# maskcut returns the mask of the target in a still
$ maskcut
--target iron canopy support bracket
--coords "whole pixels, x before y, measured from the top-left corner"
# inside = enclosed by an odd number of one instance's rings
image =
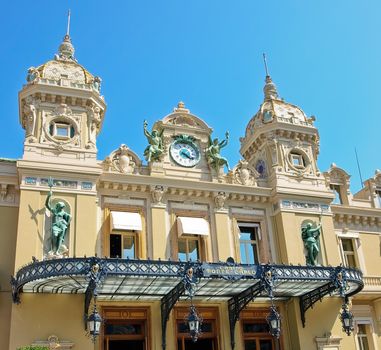
[[[259,277],[259,281],[257,278],[257,283],[238,294],[229,299],[228,304],[229,320],[230,328],[231,344],[231,348],[234,350],[235,346],[235,327],[236,323],[239,319],[240,312],[245,308],[247,304],[255,299],[259,295],[263,292],[266,292],[271,299],[273,296],[273,290],[275,275],[270,265],[263,266],[259,265],[257,275]]]

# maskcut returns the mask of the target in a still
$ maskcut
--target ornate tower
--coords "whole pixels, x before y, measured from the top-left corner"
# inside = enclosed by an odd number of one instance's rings
[[[255,168],[263,185],[271,187],[283,192],[289,188],[293,193],[298,187],[310,191],[319,189],[325,191],[324,179],[317,166],[317,158],[319,151],[319,132],[313,124],[315,117],[308,118],[302,110],[295,105],[286,102],[279,97],[276,87],[269,75],[267,74],[264,89],[264,100],[258,111],[248,123],[245,135],[241,140],[241,147],[240,151],[243,157],[251,166]]]
[[[106,106],[104,99],[100,94],[100,87],[101,79],[89,73],[84,67],[80,65],[74,57],[74,49],[69,34],[69,23],[68,30],[53,60],[47,62],[36,68],[32,67],[28,69],[27,82],[19,93],[19,114],[20,122],[25,131],[25,136],[23,160],[39,160],[43,162],[58,162],[63,164],[68,163],[72,164],[95,165],[97,152],[96,143],[97,136],[101,129]]]

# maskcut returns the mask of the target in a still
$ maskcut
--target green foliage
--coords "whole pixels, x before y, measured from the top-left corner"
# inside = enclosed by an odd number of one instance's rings
[[[16,350],[49,350],[49,348],[45,346],[27,346],[19,348]]]

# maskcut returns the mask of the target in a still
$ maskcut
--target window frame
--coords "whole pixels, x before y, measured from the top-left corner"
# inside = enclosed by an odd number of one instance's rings
[[[70,123],[62,121],[53,121],[53,133],[51,136],[57,139],[64,140],[68,140],[72,138],[71,135],[71,130],[72,126]],[[58,134],[58,129],[61,129],[59,128],[64,129],[67,131],[67,135],[62,135]]]
[[[180,261],[184,261],[179,258],[180,251],[179,253],[179,245],[180,241],[184,241],[186,245],[186,253],[187,259],[183,262],[189,261],[189,243],[190,241],[194,241],[197,242],[198,258],[197,260],[202,260],[201,257],[201,236],[199,235],[183,235],[180,237],[178,237],[177,244],[177,259]],[[196,260],[191,260],[194,261]]]
[[[128,237],[132,237],[134,240],[134,256],[133,258],[129,257],[127,258],[130,259],[137,259],[139,250],[138,243],[139,245],[138,239],[138,235],[137,231],[133,230],[111,230],[109,234],[109,254],[110,258],[116,258],[127,259],[123,256],[124,244],[124,239]],[[121,256],[117,257],[115,257],[111,256],[111,235],[120,235],[121,237],[121,248],[120,246],[121,252]]]
[[[243,222],[237,221],[239,240],[238,238],[239,246],[239,252],[240,262],[244,264],[255,264],[259,264],[260,259],[259,244],[260,239],[261,241],[260,224],[258,223],[253,223]],[[250,242],[254,242],[255,246],[255,248],[253,247],[254,252],[253,257],[254,255],[254,260],[252,263],[250,262],[243,262],[241,251],[241,245],[244,244],[245,248],[245,254],[247,259],[248,253],[247,255],[250,244],[252,246],[254,245]],[[250,228],[255,229],[257,230],[253,230],[255,234],[256,239],[252,240],[241,240],[241,228]]]
[[[290,160],[292,165],[296,168],[305,168],[305,161],[303,155],[299,153],[293,151],[291,152],[290,153]],[[295,161],[296,159],[297,163],[296,165]]]
[[[142,231],[135,231],[136,238],[135,243],[135,252],[136,256],[135,259],[147,259],[147,242],[146,225],[144,208],[142,207],[131,206],[108,203],[104,208],[104,219],[102,227],[102,240],[101,245],[98,251],[100,255],[105,256],[110,256],[110,235],[116,233],[126,232],[130,232],[133,230],[124,230],[120,229],[116,230],[111,230],[111,211],[130,212],[134,212],[140,214],[142,222]]]
[[[207,212],[203,211],[193,211],[175,208],[173,208],[170,213],[170,235],[171,239],[170,246],[170,257],[175,260],[178,260],[179,249],[179,241],[182,237],[186,238],[189,237],[192,239],[197,239],[199,243],[199,261],[208,261],[211,256],[211,236],[212,232],[210,219]],[[209,235],[190,235],[184,234],[180,236],[178,231],[177,220],[178,217],[201,218],[205,219],[209,224]]]
[[[359,263],[357,255],[357,251],[356,246],[357,242],[354,241],[359,238],[347,237],[345,237],[341,236],[340,239],[340,244],[342,255],[342,260],[345,267],[352,268],[359,268]],[[343,240],[349,240],[351,243],[353,251],[348,251],[344,250]],[[354,257],[353,258],[355,263],[355,266],[350,266],[347,256],[349,255]]]
[[[342,185],[333,183],[332,183],[329,185],[331,190],[335,193],[335,198],[332,202],[332,204],[336,204],[340,205],[344,204],[342,190]],[[338,202],[337,200],[338,198]]]

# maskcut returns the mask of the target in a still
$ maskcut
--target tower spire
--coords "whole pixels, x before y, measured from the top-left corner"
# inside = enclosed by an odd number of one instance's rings
[[[70,21],[71,11],[69,8],[68,13],[67,27],[66,36],[70,36]]]
[[[264,67],[265,67],[266,77],[269,76],[267,62],[266,58],[266,54],[264,53],[263,52]]]
[[[265,53],[263,53],[263,57],[266,75],[265,82],[264,90],[263,88],[265,100],[277,99],[279,98],[276,86],[273,82],[269,74],[266,57]]]
[[[71,42],[70,35],[70,28],[71,12],[69,8],[68,13],[67,24],[67,28],[66,33],[61,44],[60,45],[58,50],[58,54],[55,56],[57,60],[75,61],[74,54],[75,50],[74,47]]]

